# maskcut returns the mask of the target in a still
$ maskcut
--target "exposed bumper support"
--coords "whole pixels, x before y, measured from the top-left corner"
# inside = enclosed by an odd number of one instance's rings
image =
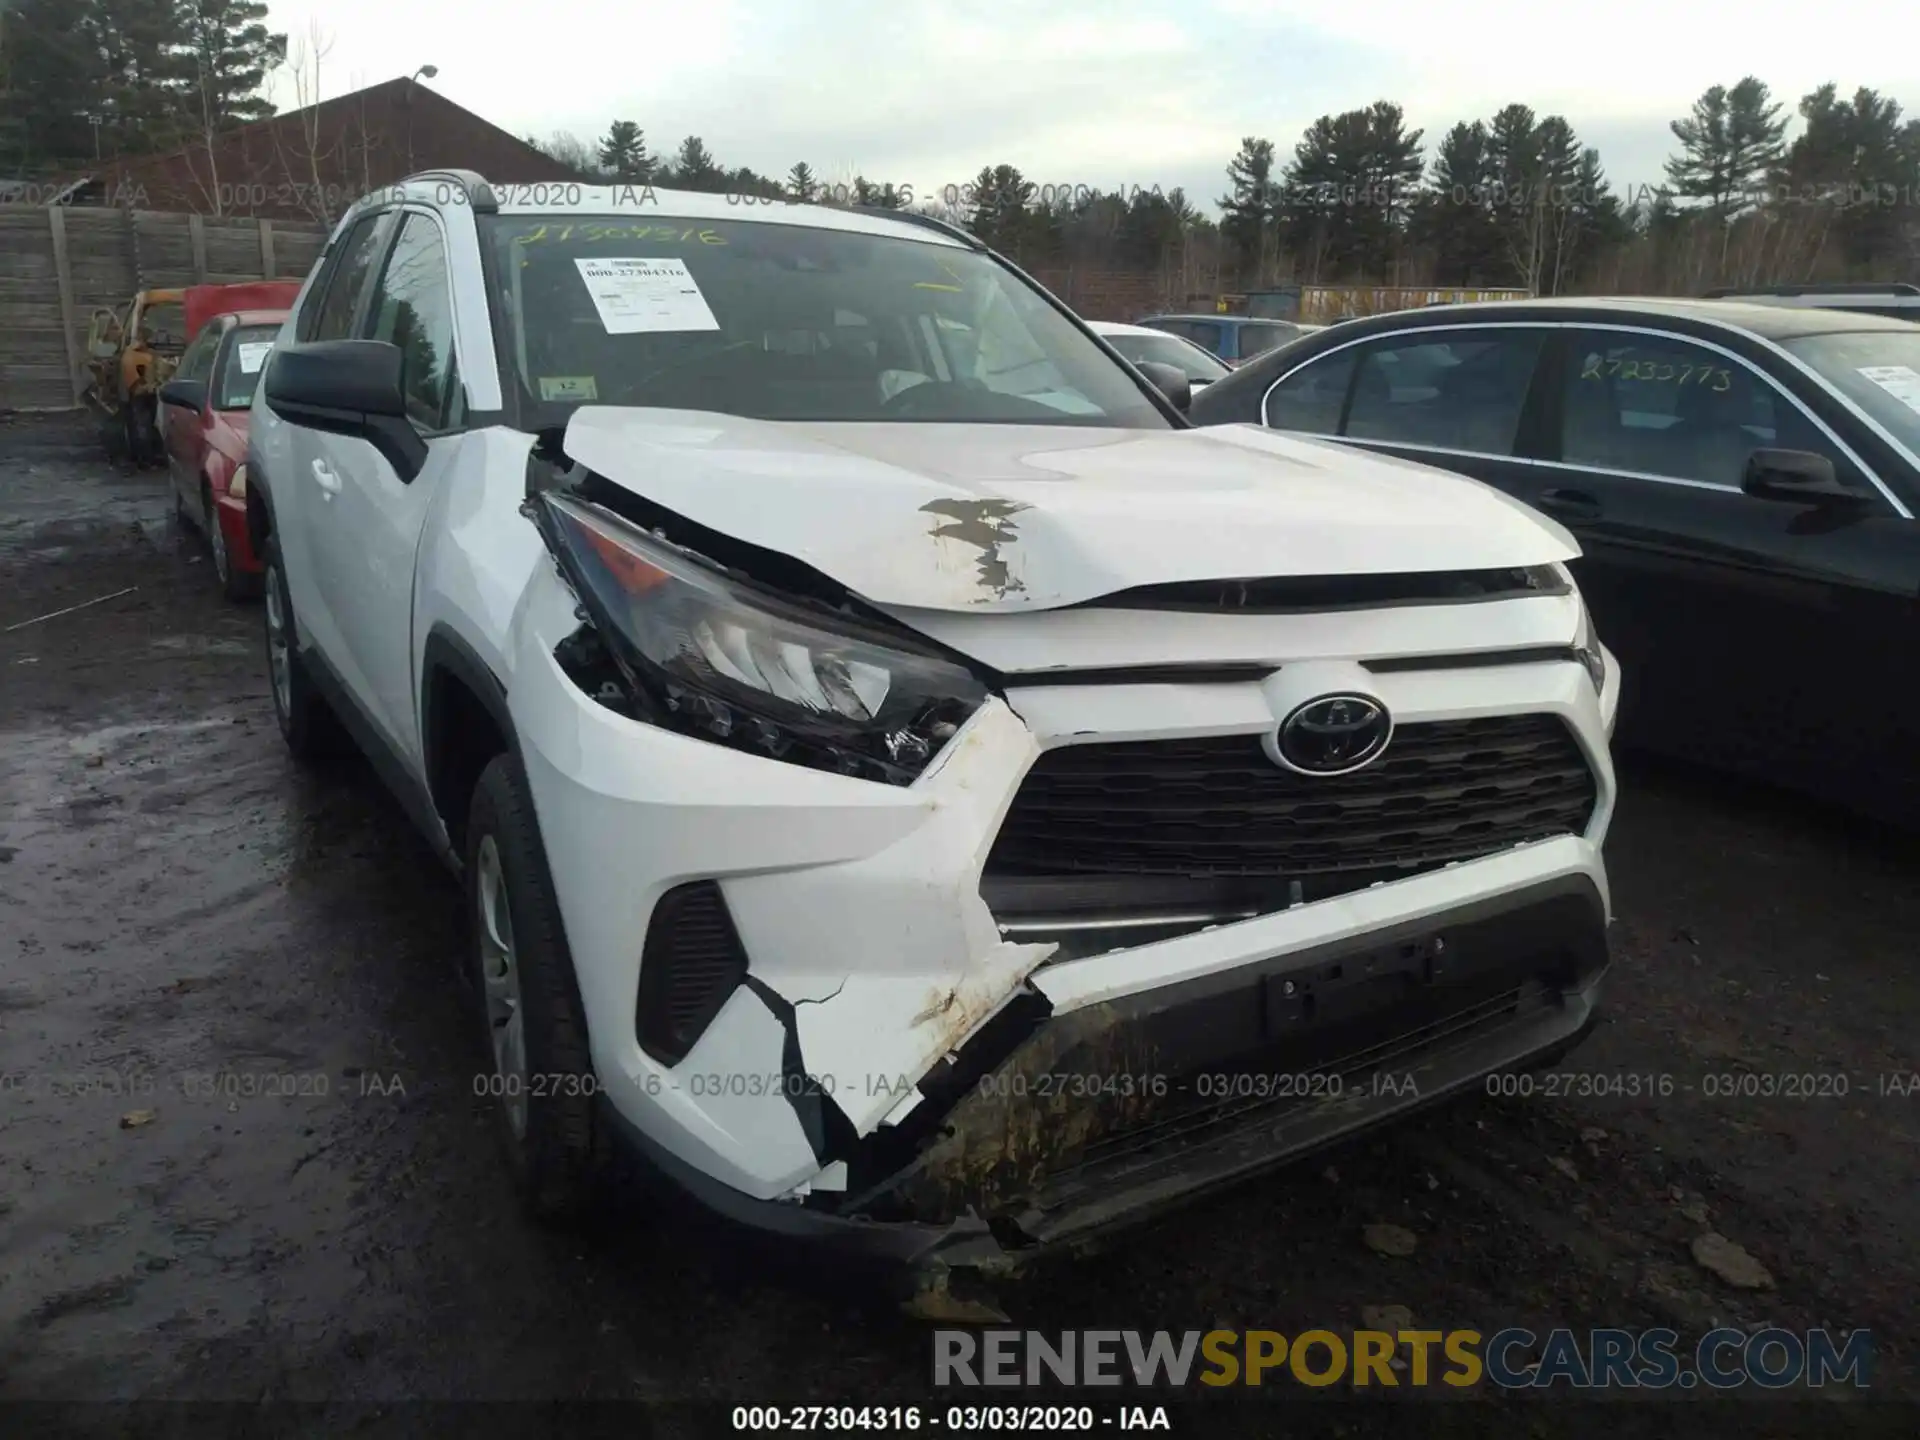
[[[764,1233],[907,1267],[1006,1269],[1049,1249],[1081,1242],[1473,1088],[1486,1074],[1536,1064],[1573,1048],[1590,1028],[1606,959],[1604,904],[1593,884],[1576,875],[1409,925],[1040,1021],[1005,1059],[936,1115],[907,1117],[920,1137],[918,1154],[888,1175],[858,1176],[840,1205],[752,1199],[670,1157],[629,1129],[654,1165],[710,1210]],[[1259,1093],[1276,1076],[1323,1078],[1283,1094]]]

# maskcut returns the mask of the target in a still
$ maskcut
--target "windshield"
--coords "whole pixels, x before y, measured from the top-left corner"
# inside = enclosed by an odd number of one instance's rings
[[[215,389],[215,409],[238,410],[250,407],[267,358],[279,333],[279,326],[248,326],[237,329],[229,339]]]
[[[1171,428],[1139,384],[1047,301],[987,255],[956,245],[769,223],[628,216],[486,219],[502,341],[532,429],[560,424],[583,403],[709,410],[768,420],[965,422]]]
[[[1881,331],[1830,333],[1783,341],[1784,346],[1880,424],[1910,451],[1920,455],[1920,328],[1910,334]]]
[[[184,349],[186,342],[184,309],[180,303],[168,301],[148,304],[142,308],[139,323],[140,337],[154,350],[179,352]]]
[[[1120,333],[1105,336],[1116,351],[1133,363],[1152,362],[1173,366],[1181,370],[1192,383],[1206,383],[1231,374],[1231,370],[1216,358],[1191,343],[1170,335],[1142,335]]]

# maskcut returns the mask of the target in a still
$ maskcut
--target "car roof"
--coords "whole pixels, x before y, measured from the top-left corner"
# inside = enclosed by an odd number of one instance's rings
[[[951,248],[970,248],[965,240],[947,231],[929,217],[895,218],[881,210],[671,189],[640,182],[595,185],[564,182],[489,185],[479,182],[493,198],[485,212],[519,218],[574,215],[604,217],[610,214],[632,214],[638,222],[650,217],[789,225],[906,239]],[[418,175],[367,195],[356,207],[408,198],[455,208],[469,204],[467,182],[448,172]]]
[[[1738,329],[1771,341],[1819,334],[1868,330],[1912,334],[1912,322],[1860,312],[1766,305],[1733,300],[1710,300],[1667,297],[1604,296],[1470,302],[1379,313],[1346,321],[1338,327],[1344,333],[1366,333],[1411,320],[1424,325],[1560,319],[1665,318]]]
[[[1295,322],[1266,317],[1204,312],[1172,312],[1145,317],[1139,324],[1150,329],[1150,322],[1170,320],[1239,324],[1250,323],[1274,323],[1291,325]]]

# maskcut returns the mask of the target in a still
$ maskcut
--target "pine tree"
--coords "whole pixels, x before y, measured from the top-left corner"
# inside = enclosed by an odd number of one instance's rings
[[[1783,138],[1788,124],[1764,83],[1748,75],[1731,88],[1712,86],[1697,99],[1687,117],[1670,122],[1670,129],[1681,144],[1681,153],[1665,162],[1668,179],[1678,196],[1704,201],[1707,212],[1724,221],[1748,207],[1765,181],[1777,172],[1784,158]]]
[[[856,175],[853,184],[853,204],[892,209],[905,208],[906,200],[891,182],[880,184],[868,181],[865,177]]]
[[[624,182],[645,183],[651,179],[655,163],[647,152],[642,131],[635,121],[621,120],[612,123],[606,136],[599,142],[597,157],[600,167],[610,178]]]
[[[1007,164],[983,167],[975,179],[972,212],[967,222],[969,228],[991,247],[1018,254],[1031,218],[1030,209],[1038,187],[1027,181],[1017,167]]]
[[[819,194],[820,187],[809,165],[805,161],[794,164],[787,177],[786,192],[789,198],[797,202],[808,203],[815,201]]]
[[[177,63],[187,127],[197,133],[223,131],[236,125],[271,116],[275,108],[260,92],[268,74],[287,59],[287,35],[270,31],[266,25],[268,6],[258,0],[179,0],[180,29],[172,50]]]
[[[1867,88],[1859,88],[1849,102],[1839,101],[1835,84],[1826,84],[1803,98],[1798,108],[1806,127],[1787,149],[1776,178],[1782,202],[1792,207],[1815,206],[1824,212],[1849,267],[1867,267],[1900,255],[1902,198],[1913,195],[1920,169],[1906,142],[1915,122],[1903,122],[1900,104]]]
[[[1411,231],[1433,256],[1436,283],[1451,286],[1488,286],[1510,280],[1510,263],[1492,213],[1497,181],[1489,129],[1482,121],[1457,123],[1437,145],[1425,192],[1416,205]]]
[[[91,5],[76,5],[74,0],[17,0],[5,19],[8,81],[5,103],[15,151],[9,158],[16,169],[47,172],[109,154],[110,135],[100,135],[93,121],[107,119],[102,113],[105,96]]]
[[[725,188],[726,176],[698,136],[688,136],[683,140],[672,162],[668,183],[674,188],[696,191],[716,192]]]
[[[1390,278],[1425,171],[1421,148],[1422,131],[1406,131],[1402,108],[1392,102],[1378,101],[1366,108],[1318,118],[1306,131],[1282,177],[1284,194],[1282,235],[1306,261],[1310,275],[1381,281]]]
[[[1220,229],[1256,280],[1263,279],[1277,257],[1280,192],[1273,175],[1275,152],[1273,141],[1247,136],[1226,169],[1232,193],[1217,202],[1224,213]]]

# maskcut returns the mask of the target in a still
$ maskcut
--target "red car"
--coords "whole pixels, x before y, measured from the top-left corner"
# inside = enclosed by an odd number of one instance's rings
[[[268,282],[251,284],[193,287],[185,291],[186,328],[193,336],[173,375],[161,390],[159,424],[178,518],[199,528],[208,538],[217,579],[228,598],[245,598],[259,594],[261,564],[248,539],[245,505],[245,461],[251,402],[266,361],[299,287],[298,282]]]

